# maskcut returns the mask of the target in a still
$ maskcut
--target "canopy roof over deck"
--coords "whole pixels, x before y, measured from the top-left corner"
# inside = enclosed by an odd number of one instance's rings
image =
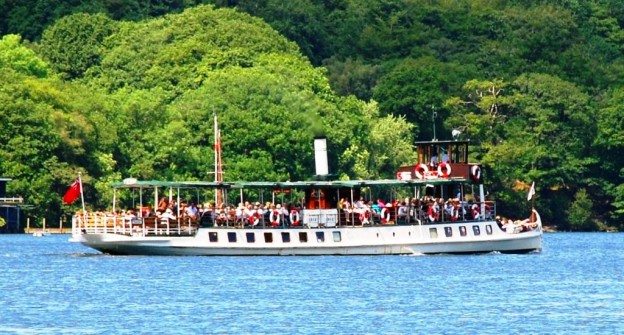
[[[445,185],[456,183],[465,183],[469,181],[465,178],[437,178],[435,179],[423,179],[401,180],[390,179],[378,180],[348,180],[326,181],[308,181],[286,182],[273,182],[263,181],[249,182],[245,181],[229,182],[187,181],[163,181],[151,180],[145,181],[133,179],[127,179],[122,182],[113,183],[112,188],[132,188],[136,189],[140,188],[144,189],[155,188],[203,188],[226,189],[299,189],[322,188],[350,188],[373,187],[377,186],[382,187],[404,187],[408,186]]]

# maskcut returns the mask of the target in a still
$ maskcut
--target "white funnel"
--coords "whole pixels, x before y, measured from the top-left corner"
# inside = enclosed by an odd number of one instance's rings
[[[326,143],[326,139],[324,136],[319,138],[315,138],[314,142],[315,158],[316,171],[316,175],[327,175],[328,173],[327,147]]]

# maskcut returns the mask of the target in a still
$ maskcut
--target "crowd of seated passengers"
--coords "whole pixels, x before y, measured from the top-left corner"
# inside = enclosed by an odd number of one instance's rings
[[[338,207],[345,221],[349,222],[353,219],[358,220],[363,223],[368,223],[372,220],[375,223],[391,223],[387,221],[406,222],[415,221],[419,220],[424,223],[431,222],[468,220],[491,219],[492,209],[486,204],[485,213],[481,213],[481,207],[479,202],[473,201],[469,202],[461,201],[457,198],[442,199],[426,196],[422,198],[406,198],[401,201],[395,199],[389,202],[379,199],[375,202],[361,198],[352,204],[344,198],[340,199]]]
[[[361,224],[415,222],[429,223],[465,220],[491,219],[492,210],[486,204],[485,213],[481,213],[481,207],[479,201],[461,201],[457,198],[445,199],[427,196],[420,198],[406,198],[401,201],[396,199],[387,202],[379,198],[375,202],[361,198],[352,204],[344,198],[340,199],[338,206],[341,223],[351,224],[353,221]],[[225,225],[264,226],[300,226],[302,221],[300,209],[290,204],[254,203],[247,201],[236,206],[227,204],[216,205],[212,202],[197,205],[193,202],[180,201],[179,211],[176,201],[169,202],[167,198],[162,198],[155,211],[149,207],[142,212],[142,217],[154,217],[159,220],[166,219],[174,221],[179,218],[181,222],[187,222],[221,226]],[[134,210],[130,209],[111,216],[123,217],[128,220],[138,217]]]
[[[271,202],[262,203],[258,202],[252,203],[247,201],[238,204],[237,206],[225,204],[220,204],[216,206],[212,203],[205,204],[203,209],[200,213],[202,220],[209,224],[214,224],[217,226],[231,225],[246,226],[268,226],[272,227],[289,226],[300,226],[301,222],[300,209],[290,204],[275,204]]]

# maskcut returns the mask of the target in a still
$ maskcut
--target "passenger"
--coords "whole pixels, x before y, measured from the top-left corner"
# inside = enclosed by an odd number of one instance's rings
[[[189,206],[185,208],[185,213],[188,218],[190,218],[191,221],[195,221],[198,219],[198,215],[199,211],[195,203],[193,202],[191,202]]]
[[[282,206],[280,216],[281,214],[282,221],[284,226],[290,226],[290,211],[291,205],[287,203]]]
[[[407,223],[409,214],[409,210],[406,202],[401,202],[398,208],[397,213],[397,221],[401,220],[403,223]]]
[[[161,220],[176,220],[176,216],[174,215],[172,210],[168,208],[168,209],[164,210],[166,211],[161,215]]]
[[[371,200],[369,203],[369,206],[374,214],[380,214],[381,212],[381,208],[379,204],[377,203],[373,203]]]
[[[377,201],[377,203],[380,209],[385,207],[386,204],[385,203],[381,198],[378,198]]]
[[[258,211],[258,206],[253,206],[250,204],[248,204],[244,215],[245,215],[250,226],[257,226],[260,221],[261,215]]]
[[[364,209],[366,207],[365,202],[363,197],[360,197],[359,200],[356,201],[354,205],[354,209],[359,210]]]
[[[503,229],[503,225],[501,217],[497,215],[495,218],[495,220],[497,224],[501,230],[505,230]]]
[[[444,210],[445,218],[447,219],[451,219],[451,221],[453,217],[454,207],[451,199],[448,199],[444,204]]]
[[[530,222],[530,220],[528,217],[527,219],[521,220],[517,220],[515,223],[516,226],[520,227],[520,232],[525,232],[530,231],[537,227],[537,223],[535,222]]]
[[[433,168],[437,168],[438,162],[439,162],[438,159],[437,153],[435,153],[431,156],[430,163],[430,167]]]
[[[449,163],[449,157],[446,151],[447,150],[442,149],[442,155],[441,162],[448,163]]]
[[[503,228],[504,228],[506,232],[511,234],[516,233],[520,231],[518,228],[520,228],[512,221],[514,220],[504,219],[503,224]]]
[[[243,222],[244,218],[244,208],[245,210],[243,203],[241,203],[240,202],[235,210],[236,220],[238,222]]]
[[[165,212],[169,205],[169,201],[167,197],[162,197],[159,201],[159,202],[157,207],[159,212],[163,213]]]

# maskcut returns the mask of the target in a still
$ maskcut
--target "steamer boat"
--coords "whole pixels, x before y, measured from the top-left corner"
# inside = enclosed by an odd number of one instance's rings
[[[347,181],[327,180],[326,139],[314,139],[317,180],[296,182],[226,182],[222,180],[218,137],[215,147],[215,181],[143,181],[128,179],[113,185],[114,194],[111,212],[78,212],[72,219],[72,240],[107,254],[140,255],[371,255],[394,254],[484,253],[496,251],[503,253],[540,252],[542,242],[542,222],[534,208],[526,220],[503,222],[496,216],[496,202],[486,200],[480,164],[468,164],[468,141],[434,141],[417,143],[418,164],[401,167],[392,180],[355,180]],[[118,211],[118,202],[133,202],[130,210]],[[212,200],[204,203],[205,197]]]

